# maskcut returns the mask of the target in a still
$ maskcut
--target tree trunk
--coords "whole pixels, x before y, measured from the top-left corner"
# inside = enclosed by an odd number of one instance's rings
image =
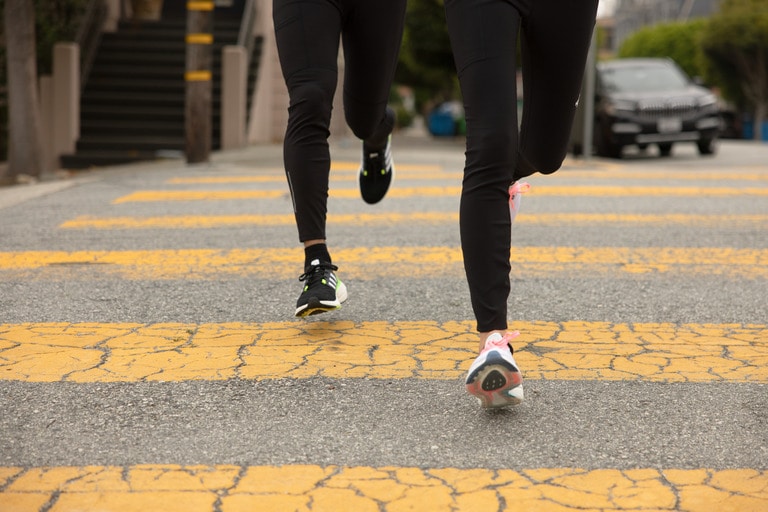
[[[8,129],[9,133],[8,166],[5,175],[0,180],[12,183],[20,173],[37,177],[44,173],[44,148],[42,138],[41,114],[39,108],[36,57],[34,6],[32,0],[4,0],[4,21],[7,61],[8,101]]]

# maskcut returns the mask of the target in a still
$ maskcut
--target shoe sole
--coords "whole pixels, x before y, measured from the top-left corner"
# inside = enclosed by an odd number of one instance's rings
[[[346,287],[342,282],[336,290],[337,300],[333,301],[322,301],[315,297],[310,297],[307,304],[301,306],[296,309],[295,314],[296,317],[305,317],[332,311],[341,308],[341,303],[347,300],[347,291]]]
[[[484,363],[477,368],[468,379],[466,386],[468,392],[477,398],[484,408],[497,408],[520,404],[524,399],[522,383],[522,376],[518,369],[506,361],[497,353],[491,352]]]
[[[295,317],[306,317],[331,311],[342,308],[340,304],[341,303],[329,301],[321,301],[313,297],[308,302],[308,303],[298,308],[295,313]]]

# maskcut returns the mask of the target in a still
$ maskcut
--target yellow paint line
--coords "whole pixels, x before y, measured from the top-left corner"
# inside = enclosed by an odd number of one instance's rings
[[[768,188],[704,187],[619,186],[537,186],[528,194],[534,196],[572,196],[623,197],[641,196],[658,197],[662,196],[681,197],[723,197],[768,196]],[[114,200],[115,204],[135,202],[222,200],[261,199],[284,197],[288,194],[287,189],[282,191],[274,190],[155,190],[137,191]],[[433,187],[395,187],[388,192],[387,198],[433,197],[460,196],[461,186],[437,186]],[[359,199],[361,193],[356,189],[333,189],[329,191],[331,197],[346,199],[350,198]]]
[[[721,215],[665,214],[539,213],[530,212],[517,215],[515,224],[556,225],[627,224],[703,226],[728,228],[750,226],[762,228],[768,224],[768,215]],[[294,225],[295,221],[293,214],[274,214],[270,215],[228,215],[132,217],[101,217],[81,216],[62,223],[59,227],[65,229],[166,229],[189,228],[211,228],[233,226],[277,226]],[[402,223],[423,223],[428,224],[457,223],[459,218],[458,213],[452,212],[415,212],[411,213],[341,214],[328,214],[329,225],[350,224],[362,226],[387,225]]]
[[[297,264],[301,261],[300,248],[251,248],[247,249],[201,249],[102,251],[44,251],[0,252],[0,273],[19,279],[71,277],[73,272],[86,274],[91,277],[115,277],[148,280],[171,279],[220,279],[227,276],[262,278],[266,267],[272,279],[295,279],[299,273]],[[512,274],[551,276],[554,271],[597,275],[640,274],[701,274],[753,279],[768,277],[768,249],[637,247],[513,247],[511,251]],[[334,250],[334,259],[340,266],[339,276],[345,280],[373,280],[384,276],[405,275],[416,279],[450,275],[463,276],[462,254],[458,247],[433,247],[399,246],[383,247],[340,248]]]
[[[443,166],[435,164],[413,164],[397,162],[395,165],[397,174],[401,171],[412,171],[433,172],[442,170]],[[359,160],[357,161],[336,161],[331,163],[330,171],[350,171],[356,174],[359,172],[361,164]]]
[[[505,505],[514,504],[515,510],[550,512],[674,512],[763,512],[768,509],[768,471],[749,469],[660,469],[656,468],[618,469],[545,468],[541,469],[491,469],[294,465],[277,466],[199,465],[136,465],[114,466],[0,468],[0,475],[6,473],[8,482],[5,487],[0,483],[0,504],[5,504],[4,510],[60,512],[82,510],[193,512],[307,511],[313,512],[442,511],[466,512],[503,510]]]
[[[255,380],[322,377],[343,378],[460,380],[476,355],[477,336],[472,321],[438,323],[430,321],[393,322],[312,322],[293,320],[284,322],[199,324],[171,323],[146,324],[128,323],[42,323],[0,324],[0,380],[32,382],[118,382],[216,380],[238,379]],[[768,325],[639,323],[617,324],[602,322],[520,322],[511,325],[522,333],[515,341],[515,355],[526,379],[673,382],[733,382],[768,383]]]
[[[641,171],[629,170],[625,167],[616,169],[588,170],[577,170],[563,169],[556,174],[556,178],[580,178],[605,179],[658,180],[662,183],[672,181],[721,181],[725,182],[744,181],[768,181],[768,172],[735,172],[725,171],[720,172],[699,170],[693,171],[687,171],[674,168]]]
[[[160,190],[154,191],[138,191],[116,199],[112,203],[117,204],[132,202],[186,201],[220,200],[269,199],[288,197],[289,193],[287,189],[285,190],[230,190],[224,191],[202,190],[198,191],[194,190],[182,191],[169,190],[165,191]]]
[[[701,171],[682,171],[675,169],[663,171],[649,171],[605,170],[579,171],[563,169],[555,178],[574,178],[644,180],[662,180],[666,182],[671,180],[688,181],[722,181],[730,183],[736,181],[768,181],[768,173],[711,172]],[[219,175],[188,177],[177,177],[166,180],[167,184],[226,184],[249,183],[282,183],[287,181],[282,169],[276,169],[272,175],[250,175],[246,174],[238,175]],[[444,171],[438,166],[411,166],[405,167],[398,165],[396,171],[396,181],[405,180],[439,180],[460,182],[463,177],[462,171]],[[357,181],[357,168],[349,168],[335,169],[342,172],[331,173],[331,182],[348,182]]]

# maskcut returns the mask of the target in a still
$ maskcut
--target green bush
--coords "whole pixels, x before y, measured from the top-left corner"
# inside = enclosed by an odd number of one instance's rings
[[[702,34],[707,25],[707,20],[699,19],[690,22],[661,24],[641,29],[626,39],[619,49],[618,54],[619,58],[638,57],[653,57],[672,58],[690,77],[703,77],[702,55],[699,42]]]

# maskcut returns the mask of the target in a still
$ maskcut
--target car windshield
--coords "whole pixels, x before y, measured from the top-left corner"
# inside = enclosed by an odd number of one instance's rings
[[[659,66],[637,65],[639,66],[608,68],[601,70],[601,79],[605,88],[612,92],[650,92],[679,89],[686,87],[688,79],[675,68],[668,66]]]

